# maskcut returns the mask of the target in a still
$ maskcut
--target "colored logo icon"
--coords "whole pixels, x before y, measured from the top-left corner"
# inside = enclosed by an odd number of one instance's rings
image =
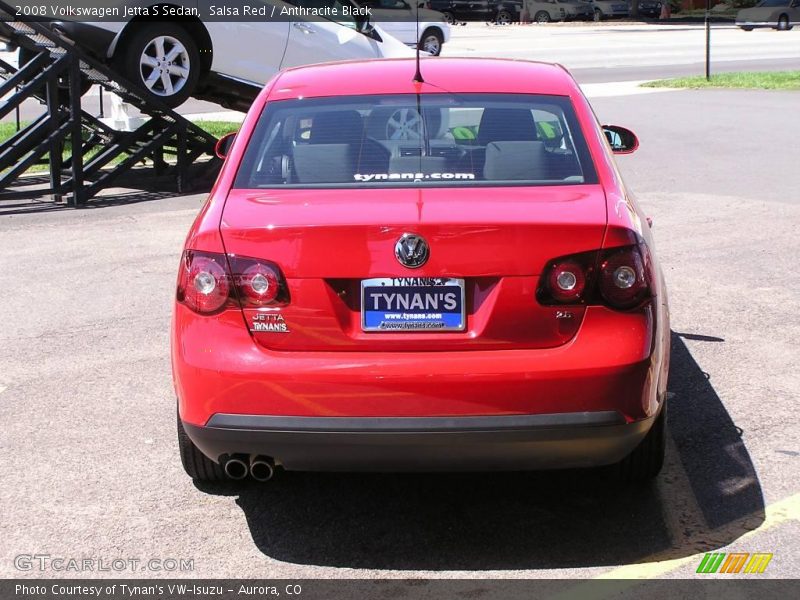
[[[696,571],[697,573],[708,574],[720,573],[721,574],[757,574],[764,573],[773,556],[773,553],[706,553],[699,565]]]

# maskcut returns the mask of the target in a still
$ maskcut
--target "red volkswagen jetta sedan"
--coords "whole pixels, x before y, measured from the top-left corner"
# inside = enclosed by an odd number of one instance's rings
[[[172,363],[179,410],[178,427],[182,463],[195,479],[269,479],[277,466],[289,470],[418,471],[565,468],[616,464],[625,480],[655,477],[663,461],[669,330],[666,294],[647,221],[621,179],[611,153],[635,150],[636,137],[623,127],[602,128],[573,78],[561,66],[510,60],[464,59],[421,60],[422,82],[416,78],[414,60],[333,63],[287,70],[270,81],[250,110],[231,147],[218,180],[189,233],[180,264],[172,330]]]

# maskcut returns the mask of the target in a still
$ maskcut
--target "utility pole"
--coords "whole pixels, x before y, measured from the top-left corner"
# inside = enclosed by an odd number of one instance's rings
[[[705,76],[707,81],[710,80],[710,12],[711,6],[710,4],[711,0],[706,0],[705,23],[705,38],[706,42],[705,51]]]

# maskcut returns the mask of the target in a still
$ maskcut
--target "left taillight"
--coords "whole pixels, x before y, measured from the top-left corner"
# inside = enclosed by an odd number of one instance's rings
[[[286,305],[289,301],[288,290],[285,279],[278,265],[269,261],[229,255],[229,262],[232,272],[232,278],[238,298],[244,308],[259,308]]]
[[[198,314],[213,314],[227,307],[261,307],[288,304],[288,295],[285,280],[279,268],[272,262],[237,256],[226,256],[222,254],[190,250],[186,250],[182,257],[178,279],[176,299]]]
[[[177,300],[196,312],[202,314],[212,314],[222,309],[230,300],[231,280],[227,270],[225,255],[187,250],[182,257],[179,273],[177,289]]]

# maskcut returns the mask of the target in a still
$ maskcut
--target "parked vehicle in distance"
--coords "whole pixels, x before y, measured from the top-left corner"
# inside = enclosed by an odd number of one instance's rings
[[[756,28],[768,27],[781,31],[787,31],[792,29],[794,25],[800,25],[800,0],[764,0],[754,7],[740,10],[737,14],[736,23],[743,31],[750,31]]]
[[[592,6],[593,12],[593,17],[595,21],[600,21],[604,19],[629,16],[630,12],[630,6],[626,0],[582,0]]]
[[[195,16],[159,20],[135,17],[125,22],[57,21],[49,24],[100,59],[109,63],[127,79],[138,84],[171,107],[176,107],[192,96],[208,98],[227,106],[247,107],[265,82],[281,69],[301,65],[351,59],[408,57],[414,55],[404,44],[380,28],[360,18],[343,16],[333,20],[318,18],[291,22],[278,20],[238,21],[201,20]],[[277,9],[319,5],[316,0],[263,0]],[[196,7],[194,0],[172,0],[169,4]],[[163,5],[162,0],[143,0],[142,6]],[[125,5],[130,0],[106,0],[107,5]],[[333,4],[357,6],[349,0],[330,0]],[[240,104],[241,93],[246,95]]]
[[[372,15],[371,23],[379,24],[382,29],[408,46],[417,47],[421,50],[435,56],[440,55],[443,45],[450,39],[450,27],[442,13],[430,9],[418,8],[419,14],[419,24],[417,24],[415,10],[406,0],[360,0],[359,5],[371,8]]]
[[[600,126],[580,87],[562,66],[527,61],[439,57],[420,60],[423,85],[417,80],[415,59],[341,62],[283,70],[255,100],[239,132],[219,142],[225,165],[186,239],[180,261],[171,332],[171,355],[178,406],[178,440],[184,468],[193,479],[270,479],[278,466],[288,470],[375,471],[521,470],[613,465],[625,480],[645,480],[659,473],[664,457],[670,331],[666,289],[646,217],[620,178],[612,153],[631,153],[639,146],[635,135],[624,127]]]
[[[554,21],[587,20],[594,20],[594,8],[589,4],[581,0],[526,0],[525,5],[530,19],[535,22],[540,23],[546,23]]]
[[[455,24],[460,22],[475,21],[493,22],[499,24],[507,24],[519,21],[522,8],[522,0],[429,0],[427,4],[432,9],[443,13],[444,17],[448,23]]]
[[[639,16],[642,16],[652,18],[660,18],[661,14],[662,6],[663,5],[661,0],[639,0],[638,9]]]

